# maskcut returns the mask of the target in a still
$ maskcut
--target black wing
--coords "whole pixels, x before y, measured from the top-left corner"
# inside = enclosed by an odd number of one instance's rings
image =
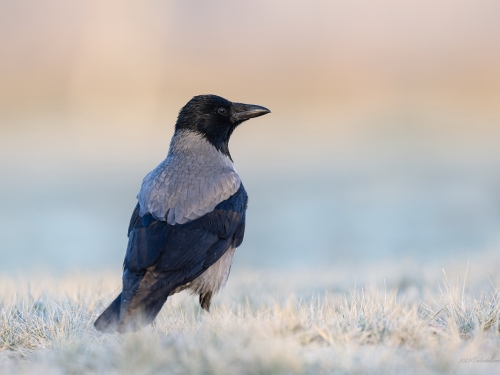
[[[151,322],[157,315],[170,293],[178,287],[191,282],[217,261],[230,247],[238,247],[243,241],[245,225],[245,214],[248,198],[243,184],[233,196],[217,205],[213,211],[196,220],[180,225],[170,225],[163,221],[156,220],[150,214],[140,217],[138,204],[133,212],[128,231],[129,241],[124,264],[122,293],[98,319],[95,324],[97,329],[105,331],[136,329]]]

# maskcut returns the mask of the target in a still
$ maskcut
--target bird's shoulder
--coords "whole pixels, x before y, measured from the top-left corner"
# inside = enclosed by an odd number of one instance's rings
[[[164,161],[144,178],[138,196],[141,217],[150,213],[158,221],[166,221],[170,224],[184,224],[201,217],[212,210],[220,203],[228,199],[237,192],[241,184],[241,180],[230,158],[217,151],[213,146],[206,145],[204,140],[203,146],[189,150],[180,149],[170,153]]]

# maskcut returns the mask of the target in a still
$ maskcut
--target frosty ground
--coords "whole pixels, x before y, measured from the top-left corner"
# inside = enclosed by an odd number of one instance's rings
[[[168,300],[154,325],[139,332],[123,335],[102,334],[94,330],[92,322],[118,292],[120,272],[75,274],[56,277],[41,273],[0,276],[0,373],[43,374],[47,373],[168,374],[350,374],[362,373],[383,374],[399,373],[412,374],[492,374],[500,372],[500,294],[499,256],[494,251],[482,255],[418,263],[407,261],[382,262],[303,270],[237,270],[231,275],[227,286],[215,300],[210,315],[200,309],[196,297],[183,293]]]

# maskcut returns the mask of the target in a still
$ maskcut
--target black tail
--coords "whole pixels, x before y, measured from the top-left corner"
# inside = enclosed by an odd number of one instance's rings
[[[120,321],[119,317],[120,317],[121,298],[122,294],[118,295],[118,296],[110,305],[98,318],[94,323],[94,327],[98,330],[102,332],[106,332],[108,333],[115,332],[118,328]]]
[[[94,325],[97,330],[107,333],[118,332],[123,333],[132,331],[136,331],[149,324],[154,320],[169,296],[171,289],[166,289],[161,287],[161,278],[159,284],[157,279],[148,273],[142,275],[125,272],[123,280],[123,288],[122,292],[98,318],[95,322]]]

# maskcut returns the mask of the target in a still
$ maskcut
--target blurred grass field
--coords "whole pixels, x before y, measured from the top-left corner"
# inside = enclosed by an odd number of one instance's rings
[[[136,333],[104,335],[93,329],[92,322],[119,290],[119,275],[110,274],[53,276],[34,275],[2,276],[0,284],[0,373],[37,374],[341,374],[371,373],[376,374],[497,374],[499,363],[487,360],[500,360],[500,294],[500,276],[494,266],[499,256],[493,252],[479,260],[450,259],[428,264],[402,262],[370,264],[351,269],[335,268],[313,272],[300,271],[278,272],[237,271],[231,275],[228,285],[216,299],[209,315],[199,308],[196,297],[181,293],[168,300],[154,325]]]

